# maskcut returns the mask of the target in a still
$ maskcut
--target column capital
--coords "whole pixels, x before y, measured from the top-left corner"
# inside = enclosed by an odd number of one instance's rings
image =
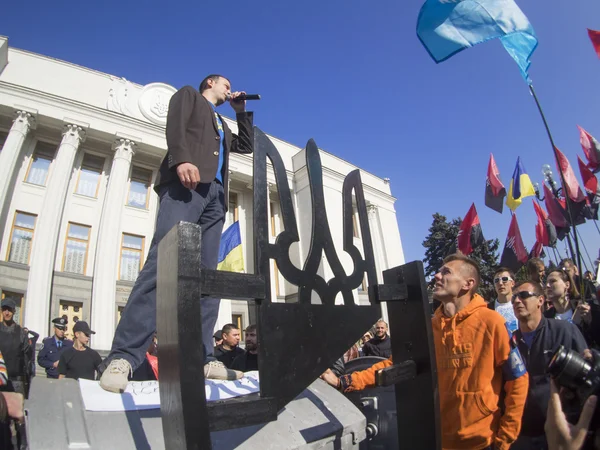
[[[369,204],[368,206],[367,204],[367,209],[368,213],[373,214],[377,212],[378,208],[378,206],[373,204]]]
[[[112,148],[115,152],[114,159],[121,158],[130,161],[135,153],[136,142],[130,139],[125,138],[121,137],[117,137],[113,143]]]
[[[62,144],[70,144],[77,148],[80,144],[84,142],[86,138],[86,129],[79,125],[71,123],[65,123],[63,127],[62,136],[63,134]]]
[[[15,119],[13,120],[13,124],[10,131],[15,131],[20,133],[26,136],[30,129],[35,129],[37,125],[36,117],[36,113],[28,111],[21,109],[17,109],[15,112]]]

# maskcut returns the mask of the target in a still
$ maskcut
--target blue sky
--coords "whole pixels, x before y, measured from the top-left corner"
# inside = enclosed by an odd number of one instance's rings
[[[9,37],[9,45],[51,56],[145,84],[160,81],[179,87],[188,84],[196,86],[206,73],[228,74],[234,88],[262,94],[263,100],[254,104],[255,123],[268,133],[302,147],[311,136],[322,149],[337,155],[378,176],[390,178],[406,260],[422,259],[425,251],[421,245],[436,211],[451,218],[464,216],[473,200],[476,204],[486,239],[498,237],[503,245],[511,217],[506,207],[503,216],[483,206],[486,170],[490,152],[494,155],[507,189],[518,155],[534,182],[541,182],[541,165],[554,163],[550,145],[533,100],[515,65],[498,41],[491,41],[461,53],[437,66],[417,40],[415,28],[421,0],[364,2],[354,0],[226,2],[147,2],[158,6],[141,7],[142,2],[99,2],[30,4],[25,2],[9,2],[1,8],[0,33]],[[600,3],[596,0],[560,1],[520,0],[519,5],[536,29],[540,44],[533,57],[530,74],[559,148],[566,154],[579,177],[575,155],[582,154],[578,139],[577,123],[600,139],[600,64],[587,37],[586,28],[600,29]],[[533,246],[535,217],[530,198],[516,211],[526,247]],[[593,259],[598,253],[600,236],[591,222],[579,230]],[[223,113],[233,115],[228,105]]]

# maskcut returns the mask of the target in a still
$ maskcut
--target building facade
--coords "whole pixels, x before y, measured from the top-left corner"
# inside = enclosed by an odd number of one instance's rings
[[[96,332],[92,344],[97,349],[109,349],[117,323],[150,246],[158,204],[153,185],[160,164],[166,152],[165,127],[169,99],[177,89],[164,83],[153,83],[142,86],[121,78],[48,57],[9,47],[7,38],[0,37],[0,290],[2,298],[12,298],[18,306],[15,320],[42,335],[50,333],[50,322],[54,317],[67,315],[71,327],[76,320],[86,320]],[[361,170],[378,272],[405,262],[389,182]],[[301,241],[292,250],[294,260],[300,268],[309,248],[311,231],[311,204],[304,150],[269,135],[282,157],[292,193]],[[252,218],[252,155],[232,154],[230,161],[230,196],[225,228],[236,221],[240,222],[245,272],[253,273]],[[342,250],[342,185],[345,175],[356,167],[331,154],[321,151],[327,215],[338,253],[347,271],[351,272],[351,260]],[[245,327],[254,319],[245,302],[223,300],[217,326],[233,322]],[[276,183],[271,169],[269,173],[269,223],[271,239],[275,238],[282,228]],[[272,262],[272,299],[294,302],[297,289],[282,278]],[[366,302],[366,285],[356,290],[356,302]],[[325,260],[319,271],[327,278],[334,276]],[[361,249],[360,227],[355,224],[355,241]],[[236,132],[236,122],[226,119],[232,131]]]

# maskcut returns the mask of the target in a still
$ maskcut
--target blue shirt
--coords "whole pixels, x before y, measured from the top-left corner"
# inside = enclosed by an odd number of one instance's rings
[[[215,109],[215,106],[209,102],[211,104],[217,125],[218,131],[220,137],[221,147],[219,153],[219,159],[217,172],[215,178],[223,184],[222,174],[222,170],[224,161],[224,144],[225,146],[224,138],[224,130],[222,122],[218,114]]]
[[[522,336],[524,341],[528,348],[531,348],[532,344],[536,334],[537,330],[535,330],[531,332],[522,332]]]

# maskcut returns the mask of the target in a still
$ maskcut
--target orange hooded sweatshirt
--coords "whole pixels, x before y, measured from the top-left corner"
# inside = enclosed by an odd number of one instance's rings
[[[496,450],[508,450],[519,434],[524,406],[528,389],[528,377],[517,351],[512,348],[510,339],[503,316],[488,308],[483,298],[476,294],[466,307],[451,318],[444,316],[442,307],[437,309],[432,319],[432,324],[438,374],[442,435],[442,447],[446,450],[479,450],[494,444]],[[344,376],[340,380],[341,386],[346,392],[375,386],[375,372],[392,364],[391,358],[363,371]],[[499,401],[503,387],[505,392],[504,401],[504,414],[500,412]]]

